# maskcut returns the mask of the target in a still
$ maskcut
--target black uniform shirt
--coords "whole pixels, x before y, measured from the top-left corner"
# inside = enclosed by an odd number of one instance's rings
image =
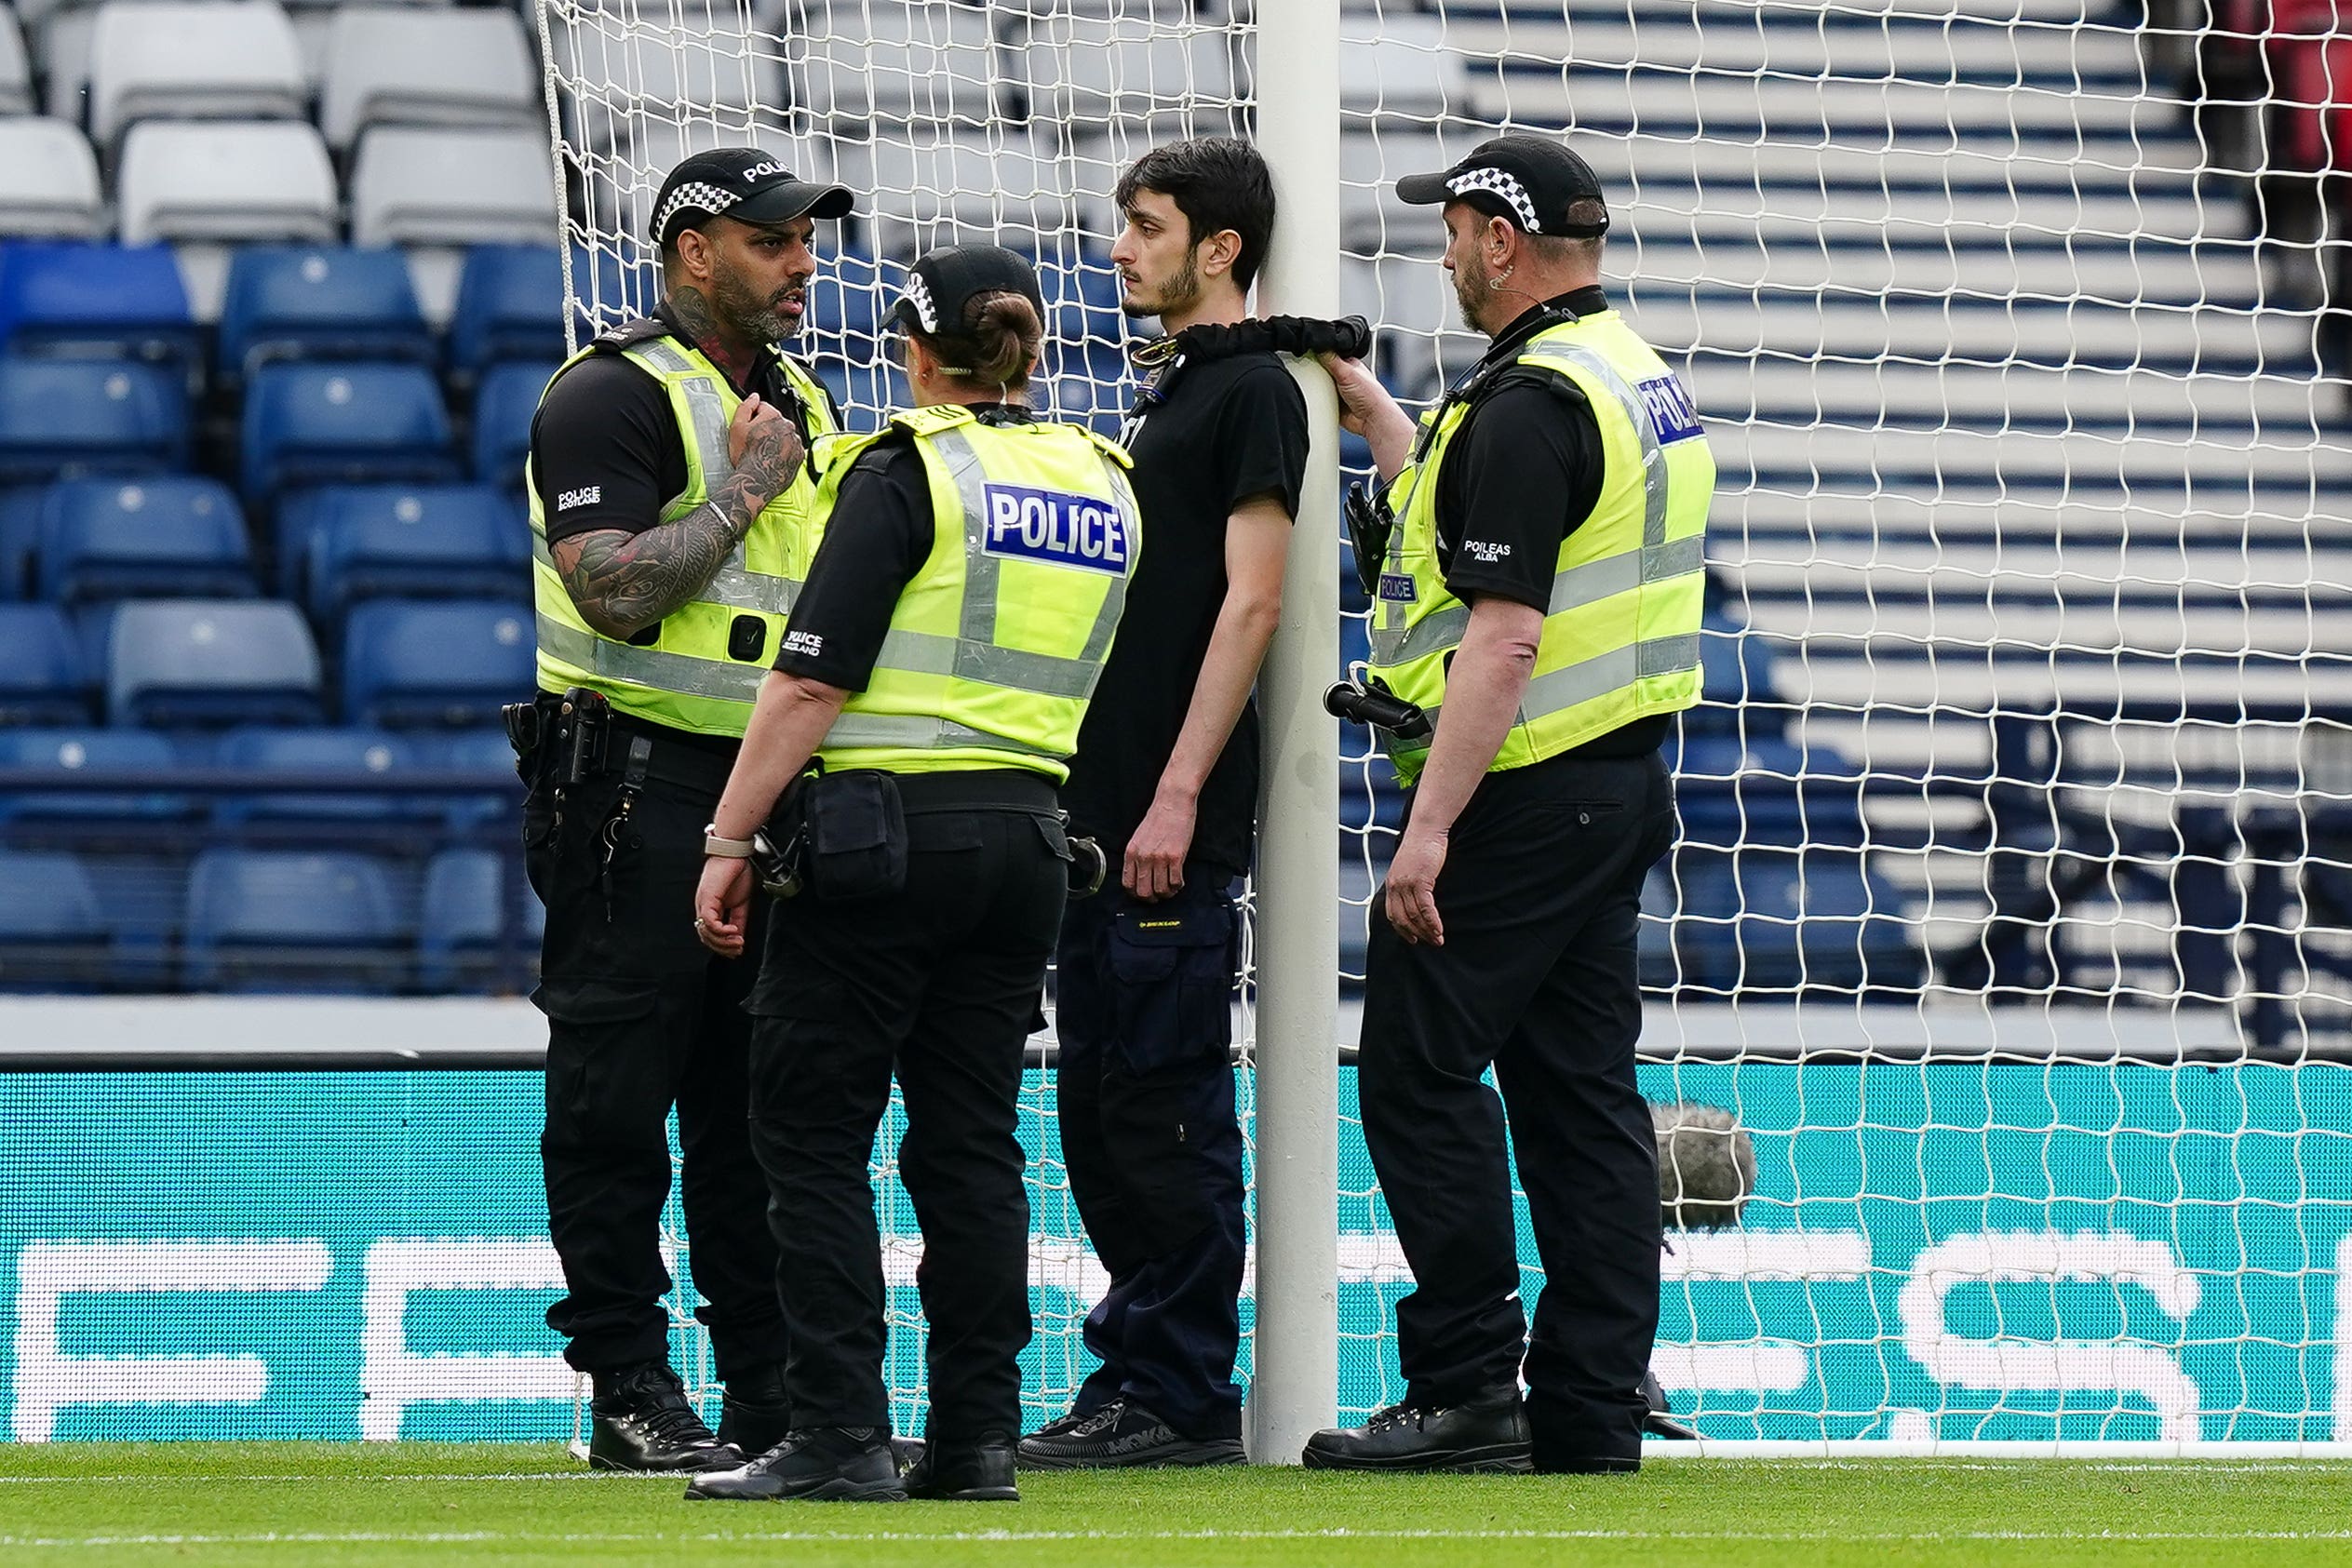
[[[932,552],[935,535],[934,508],[923,462],[910,434],[894,428],[862,452],[840,485],[831,519],[791,613],[774,668],[854,692],[867,688],[898,600]],[[1027,409],[1015,405],[977,405],[971,410],[983,424],[1027,423],[1033,418]]]
[[[1229,517],[1244,502],[1270,495],[1295,518],[1304,476],[1309,436],[1304,396],[1277,355],[1241,354],[1184,366],[1166,382],[1166,401],[1147,412],[1132,440],[1133,479],[1142,520],[1143,548],[1117,637],[1085,718],[1062,799],[1076,831],[1097,838],[1116,873],[1128,841],[1149,809],[1183,726],[1228,586],[1226,547]],[[1251,864],[1261,746],[1254,698],[1243,711],[1199,794],[1190,857],[1238,876]]]
[[[650,374],[619,353],[598,352],[566,370],[549,388],[534,417],[531,440],[531,474],[550,543],[585,532],[605,530],[641,532],[657,525],[663,508],[686,488],[688,472],[684,439],[665,388]],[[786,414],[807,440],[807,419],[769,349],[756,357],[751,390]],[[680,342],[691,343],[664,302],[652,312]]]
[[[1467,602],[1479,595],[1492,595],[1541,610],[1547,610],[1562,543],[1589,518],[1600,496],[1606,464],[1598,421],[1582,395],[1557,377],[1517,379],[1506,374],[1502,382],[1478,400],[1457,431],[1436,479],[1437,558],[1448,590]],[[1610,308],[1598,286],[1570,291],[1522,315],[1498,336],[1481,363],[1482,368],[1515,358],[1534,334],[1552,323],[1550,307],[1592,316]],[[1657,716],[1636,721],[1563,755],[1593,758],[1639,757],[1657,749],[1672,728],[1670,718]]]

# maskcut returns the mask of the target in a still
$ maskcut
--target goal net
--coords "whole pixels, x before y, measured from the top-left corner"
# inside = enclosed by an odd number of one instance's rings
[[[2340,833],[2352,776],[2346,504],[2352,460],[2324,299],[2337,248],[2327,37],[2315,78],[2270,10],[2130,17],[2075,0],[1872,0],[1807,7],[1738,0],[1351,0],[1337,19],[1340,229],[1324,236],[1344,304],[1379,325],[1378,370],[1401,397],[1424,403],[1479,355],[1439,267],[1436,215],[1394,202],[1396,176],[1442,167],[1499,127],[1566,132],[1605,178],[1616,218],[1604,268],[1614,301],[1687,379],[1722,466],[1710,534],[1704,701],[1673,740],[1685,831],[1645,895],[1646,1092],[1728,1109],[1754,1142],[1756,1188],[1737,1227],[1671,1235],[1656,1370],[1678,1414],[1712,1439],[1779,1441],[2306,1442],[2352,1438],[2352,1374],[2335,1350],[2352,1236],[2352,889]],[[664,170],[688,150],[748,140],[856,189],[862,212],[825,267],[805,347],[861,425],[905,395],[877,341],[899,266],[928,244],[990,237],[1036,254],[1053,308],[1046,395],[1063,417],[1113,422],[1126,395],[1109,194],[1123,163],[1157,139],[1252,127],[1258,96],[1308,88],[1302,62],[1259,58],[1252,19],[1216,0],[811,0],[726,6],[541,0],[581,325],[616,320],[652,299],[643,221]],[[1391,1307],[1409,1286],[1352,1119],[1352,1070],[1341,1071],[1337,1414],[1351,1418],[1399,1397]],[[1032,1419],[1059,1411],[1087,1364],[1077,1326],[1100,1283],[1056,1160],[1049,1070],[1029,1078],[1038,1328],[1026,1389]],[[1270,821],[1267,834],[1341,834],[1342,995],[1361,981],[1365,924],[1403,803],[1361,730],[1347,732],[1339,823]],[[889,1171],[894,1127],[878,1148],[902,1422],[919,1429],[922,1393],[913,1218]],[[1365,653],[1364,601],[1351,582],[1337,667]],[[1335,956],[1263,944],[1259,966],[1331,965]],[[1526,1298],[1543,1282],[1524,1232]]]

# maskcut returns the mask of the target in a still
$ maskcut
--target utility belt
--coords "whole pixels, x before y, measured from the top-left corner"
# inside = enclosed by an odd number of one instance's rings
[[[501,712],[526,784],[564,790],[612,772],[633,775],[638,784],[651,780],[715,797],[722,793],[733,766],[734,752],[719,753],[681,739],[678,731],[614,711],[603,693],[577,686],[561,694],[542,691],[531,702],[506,705]]]
[[[1086,897],[1101,886],[1108,862],[1093,839],[1069,838],[1053,783],[1036,772],[1015,769],[900,774],[868,769],[828,771],[817,761],[789,785],[767,828],[755,836],[752,864],[763,891],[779,899],[808,893],[827,901],[879,897],[904,890],[908,856],[907,817],[934,814],[1000,811],[1036,818],[1049,844],[1066,852],[1071,894]]]

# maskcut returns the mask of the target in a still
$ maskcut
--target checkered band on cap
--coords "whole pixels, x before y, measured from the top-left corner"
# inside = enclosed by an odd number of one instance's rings
[[[1481,190],[1499,196],[1508,203],[1519,219],[1523,228],[1533,234],[1543,233],[1531,196],[1518,180],[1507,171],[1489,168],[1478,168],[1464,171],[1448,181],[1448,189],[1458,195],[1471,190]]]
[[[936,304],[923,278],[918,274],[910,273],[905,285],[904,298],[912,306],[924,332],[935,334],[940,331],[941,324]]]
[[[653,234],[657,241],[666,240],[669,222],[681,210],[691,208],[701,208],[715,216],[723,213],[741,198],[734,193],[720,187],[698,182],[689,182],[675,190],[659,214],[653,226]]]

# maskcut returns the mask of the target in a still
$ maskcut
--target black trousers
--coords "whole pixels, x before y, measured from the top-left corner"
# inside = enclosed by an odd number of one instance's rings
[[[1418,1287],[1397,1306],[1400,1357],[1411,1401],[1443,1404],[1517,1383],[1524,1360],[1537,1466],[1601,1456],[1637,1457],[1645,1406],[1639,1392],[1658,1327],[1660,1243],[1654,1132],[1633,1071],[1641,1018],[1636,956],[1637,901],[1646,873],[1671,845],[1675,824],[1671,781],[1663,763],[1654,757],[1616,762],[1564,758],[1488,776],[1455,825],[1435,894],[1446,938],[1442,947],[1404,945],[1376,909],[1370,933],[1359,1085],[1366,1143]],[[1505,1109],[1545,1279],[1530,1341],[1522,1309]],[[1501,1097],[1481,1081],[1491,1065]]]
[[[755,965],[717,958],[697,942],[691,923],[704,835],[726,773],[723,761],[692,756],[712,776],[689,784],[665,771],[645,781],[616,826],[608,875],[602,837],[618,816],[625,781],[617,771],[566,790],[559,812],[549,790],[535,788],[526,807],[526,865],[548,914],[536,1002],[549,1019],[545,1123],[541,1144],[552,1239],[563,1265],[568,1293],[546,1314],[574,1367],[593,1371],[668,1357],[669,1320],[661,1302],[672,1284],[660,1250],[660,1220],[672,1183],[667,1116],[678,1108],[688,1255],[720,1377],[786,1359],[784,1320],[774,1293],[775,1253],[765,1218],[766,1186],[752,1154],[747,1132],[749,1021],[740,1011]]]
[[[1238,1298],[1245,1259],[1243,1152],[1230,1057],[1232,991],[1240,926],[1228,872],[1194,864],[1176,895],[1161,903],[1139,903],[1114,885],[1068,909],[1057,957],[1058,1122],[1070,1188],[1095,1253],[1111,1277],[1110,1289],[1084,1320],[1084,1343],[1102,1363],[1081,1388],[1073,1408],[1084,1414],[1122,1398],[1158,1415],[1185,1436],[1204,1441],[1240,1437],[1242,1396],[1231,1376],[1239,1345]]]
[[[953,1442],[1019,1431],[1020,1353],[1030,1338],[1028,1204],[1017,1104],[1027,1037],[1041,1025],[1039,1002],[1067,891],[1068,842],[1052,816],[1011,809],[928,810],[907,791],[908,866],[903,892],[870,899],[829,902],[806,894],[773,906],[760,984],[753,998],[752,1139],[768,1179],[781,1294],[792,1344],[786,1376],[797,1426],[889,1427],[886,1299],[869,1164],[895,1072],[907,1117],[898,1164],[925,1240],[917,1279],[929,1332],[930,1438]],[[930,775],[980,781],[1003,775]],[[1043,811],[1053,797],[1037,778]]]

